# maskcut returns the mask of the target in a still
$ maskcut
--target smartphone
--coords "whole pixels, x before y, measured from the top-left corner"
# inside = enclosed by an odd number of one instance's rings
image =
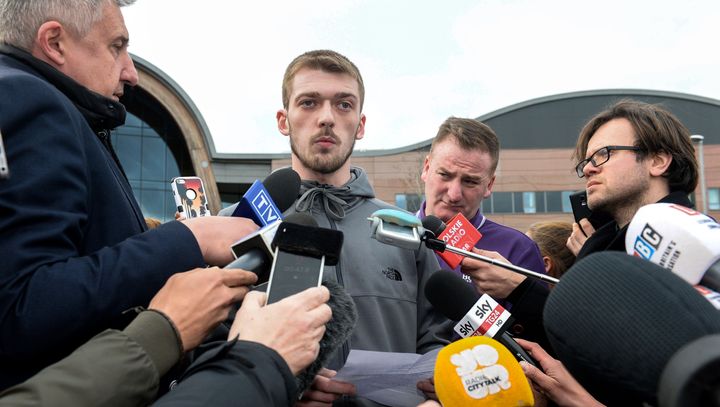
[[[177,211],[180,215],[180,219],[186,219],[206,216],[210,216],[210,213],[202,180],[198,177],[176,177],[171,180],[171,185],[176,206]]]
[[[586,218],[593,226],[596,231],[598,229],[613,219],[608,214],[601,212],[594,212],[588,207],[587,200],[587,194],[585,190],[581,190],[570,195],[569,197],[575,221],[575,223],[579,223],[581,219]],[[584,229],[583,232],[585,234]]]
[[[322,281],[325,259],[325,255],[319,258],[283,251],[278,247],[275,251],[275,256],[272,267],[267,288],[267,304],[271,304],[289,296],[296,294],[303,291],[308,288],[316,287],[320,285]]]

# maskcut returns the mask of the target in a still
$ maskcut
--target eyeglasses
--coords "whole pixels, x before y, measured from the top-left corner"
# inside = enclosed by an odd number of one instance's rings
[[[595,151],[590,157],[583,160],[578,163],[575,168],[578,177],[583,178],[585,175],[583,169],[588,163],[592,162],[593,166],[598,167],[602,165],[608,161],[610,157],[610,152],[614,150],[643,151],[640,147],[632,146],[605,146]]]

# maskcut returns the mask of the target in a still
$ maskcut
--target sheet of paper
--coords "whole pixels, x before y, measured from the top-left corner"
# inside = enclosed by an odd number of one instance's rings
[[[436,358],[441,348],[438,348],[423,355],[406,353],[375,352],[371,351],[351,350],[345,365],[338,373],[335,379],[353,383],[356,387],[358,396],[370,399],[379,403],[391,406],[404,407],[415,407],[426,399],[424,394],[418,390],[416,385],[418,381],[432,377]]]

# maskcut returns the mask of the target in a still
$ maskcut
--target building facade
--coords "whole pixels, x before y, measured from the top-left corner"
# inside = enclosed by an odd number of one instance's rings
[[[530,100],[477,117],[493,128],[500,138],[501,150],[493,193],[482,205],[482,210],[490,219],[523,230],[538,220],[573,220],[568,195],[584,187],[584,182],[575,175],[571,157],[580,128],[596,113],[618,100],[628,98],[662,104],[677,115],[694,135],[703,135],[702,144],[696,144],[696,151],[703,151],[705,200],[700,185],[692,197],[699,208],[720,219],[720,101],[682,93],[631,89],[618,89],[568,93]],[[169,184],[172,177],[196,175],[203,179],[212,214],[240,198],[254,180],[263,179],[274,169],[289,165],[289,154],[232,154],[215,152],[211,135],[200,113],[190,99],[174,81],[150,63],[134,56],[140,78],[139,85],[123,99],[129,113],[127,123],[114,133],[113,142],[145,215],[165,221],[174,219],[175,207]],[[351,158],[353,164],[365,168],[379,198],[412,211],[417,209],[423,194],[423,184],[420,178],[421,167],[437,127],[417,136],[422,142],[401,148],[386,150],[356,151]]]

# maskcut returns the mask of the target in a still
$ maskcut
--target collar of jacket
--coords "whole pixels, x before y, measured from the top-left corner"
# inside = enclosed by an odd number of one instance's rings
[[[617,223],[613,220],[604,225],[600,228],[588,239],[580,250],[576,257],[576,262],[582,258],[594,252],[610,250],[625,251],[625,238],[629,223],[622,228],[619,228]],[[682,205],[690,208],[694,208],[693,204],[688,198],[688,193],[681,191],[673,191],[658,201],[658,203],[672,203]]]
[[[351,175],[350,180],[345,184],[339,187],[326,184],[322,184],[313,180],[301,180],[300,197],[295,204],[295,211],[302,212],[310,211],[312,207],[318,204],[331,219],[338,221],[345,217],[346,210],[352,207],[363,198],[369,199],[374,198],[374,193],[365,172],[360,167],[351,167],[350,171]]]
[[[36,58],[26,51],[8,44],[0,44],[0,53],[10,56],[28,65],[69,98],[84,117],[93,131],[97,132],[101,130],[112,129],[125,123],[126,109],[122,104],[88,89],[50,65]]]

